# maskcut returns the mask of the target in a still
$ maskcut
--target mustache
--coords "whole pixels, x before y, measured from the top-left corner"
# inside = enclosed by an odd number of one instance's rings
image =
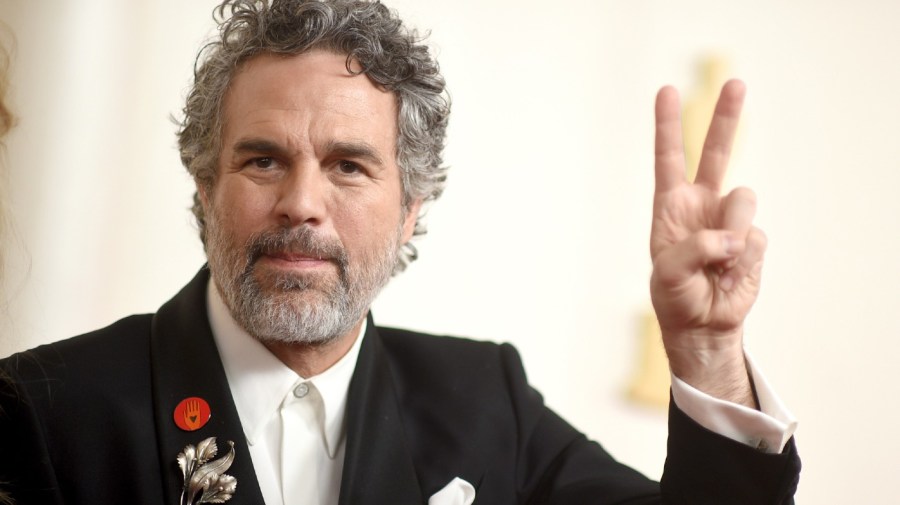
[[[339,266],[342,272],[349,264],[349,258],[345,248],[339,239],[318,234],[311,228],[305,225],[297,228],[281,228],[263,231],[253,235],[248,239],[246,248],[247,254],[247,266],[255,264],[262,256],[282,253],[293,254],[333,261]]]

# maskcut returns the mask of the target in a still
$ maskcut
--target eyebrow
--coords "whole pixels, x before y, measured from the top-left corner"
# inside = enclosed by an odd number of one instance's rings
[[[288,150],[276,143],[262,138],[249,138],[238,141],[233,148],[233,153],[256,153],[282,157],[287,155]]]
[[[326,148],[329,156],[338,157],[358,158],[367,160],[381,167],[385,166],[385,162],[374,147],[363,141],[332,141],[327,144]]]

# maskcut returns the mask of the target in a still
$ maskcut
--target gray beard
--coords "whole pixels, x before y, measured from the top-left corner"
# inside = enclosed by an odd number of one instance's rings
[[[390,278],[398,259],[401,228],[379,248],[351,263],[345,248],[338,239],[318,236],[307,225],[292,229],[282,228],[265,231],[250,237],[242,247],[236,248],[232,239],[222,230],[214,215],[208,221],[208,259],[213,278],[232,316],[250,335],[265,343],[279,343],[313,345],[327,344],[350,332],[363,318],[374,299]],[[257,272],[255,268],[258,259],[270,251],[293,251],[330,260],[337,266],[338,275]]]

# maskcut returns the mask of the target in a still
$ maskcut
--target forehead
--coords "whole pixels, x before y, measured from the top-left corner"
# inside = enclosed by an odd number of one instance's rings
[[[347,56],[326,50],[315,50],[298,55],[283,56],[268,53],[253,57],[242,64],[236,73],[225,96],[223,107],[224,139],[247,134],[247,130],[282,129],[281,134],[296,135],[313,140],[313,136],[345,137],[377,142],[388,142],[393,150],[397,135],[397,102],[395,94],[378,86],[364,74],[351,73],[347,68]]]

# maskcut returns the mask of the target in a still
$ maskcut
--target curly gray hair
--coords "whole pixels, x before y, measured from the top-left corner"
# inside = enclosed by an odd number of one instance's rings
[[[241,64],[257,55],[266,53],[296,55],[315,49],[325,49],[347,55],[347,70],[353,73],[364,73],[376,83],[395,94],[398,104],[398,134],[396,153],[404,195],[404,207],[417,198],[427,202],[437,199],[443,191],[447,169],[442,164],[442,154],[450,108],[450,101],[437,63],[416,31],[406,28],[396,13],[377,1],[340,0],[226,0],[213,11],[220,35],[200,50],[195,66],[193,86],[187,98],[178,135],[180,153],[183,164],[201,187],[211,188],[215,182],[223,128],[222,105],[230,83]],[[198,224],[201,239],[206,247],[206,217],[197,192],[192,209]],[[408,263],[416,259],[415,248],[409,243],[403,248],[396,271],[402,271]],[[421,210],[416,220],[415,235],[425,234]],[[351,70],[351,62],[357,62],[362,68],[362,72]]]

